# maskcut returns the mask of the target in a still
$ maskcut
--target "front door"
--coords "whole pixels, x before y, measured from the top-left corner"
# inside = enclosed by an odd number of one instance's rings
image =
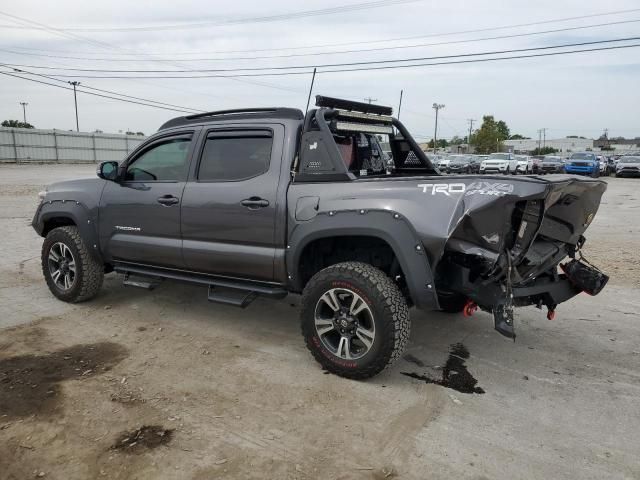
[[[100,242],[107,261],[122,261],[159,266],[179,268],[185,267],[182,256],[180,225],[180,206],[187,176],[192,152],[192,137],[195,132],[186,132],[181,134],[161,137],[146,145],[127,161],[121,170],[118,181],[108,182],[103,191],[100,204],[99,221]]]
[[[264,128],[256,127],[239,129],[211,130],[203,135],[203,144],[199,160],[185,189],[182,204],[182,223],[183,249],[186,266],[191,270],[221,275],[270,281],[274,279],[274,259],[277,245],[275,229],[278,187],[281,163],[284,129],[282,125],[272,125]]]

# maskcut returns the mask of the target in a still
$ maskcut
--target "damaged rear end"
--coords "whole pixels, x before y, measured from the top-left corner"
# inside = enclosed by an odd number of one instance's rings
[[[556,176],[552,179],[529,178],[507,183],[492,181],[471,182],[466,184],[449,227],[450,236],[444,246],[436,272],[436,284],[440,295],[466,298],[464,314],[471,314],[477,307],[493,313],[496,330],[510,338],[515,338],[513,319],[513,307],[532,305],[547,308],[547,317],[552,320],[557,305],[584,291],[592,295],[599,293],[609,278],[585,260],[580,251],[585,242],[584,233],[596,214],[606,186],[605,182],[566,176]]]

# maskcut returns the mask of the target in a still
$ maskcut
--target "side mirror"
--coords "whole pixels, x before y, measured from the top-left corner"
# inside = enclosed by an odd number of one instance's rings
[[[114,181],[117,179],[118,171],[118,162],[112,161],[106,161],[108,162],[103,162],[98,165],[96,173],[99,178],[106,180]]]

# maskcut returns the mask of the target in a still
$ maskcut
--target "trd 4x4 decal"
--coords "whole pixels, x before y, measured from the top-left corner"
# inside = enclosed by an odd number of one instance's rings
[[[513,184],[487,182],[484,181],[480,182],[475,182],[469,185],[462,183],[422,184],[418,184],[417,187],[422,189],[423,193],[431,193],[431,195],[442,194],[449,196],[452,194],[458,194],[463,193],[468,196],[478,194],[482,195],[503,196],[513,192],[514,188]]]

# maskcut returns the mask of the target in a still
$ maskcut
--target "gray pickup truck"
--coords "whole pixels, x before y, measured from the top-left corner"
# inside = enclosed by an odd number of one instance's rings
[[[513,308],[530,304],[546,308],[551,317],[557,305],[583,291],[596,295],[604,286],[608,277],[580,259],[584,233],[596,213],[607,184],[599,180],[562,175],[513,178],[467,175],[453,177],[440,175],[390,108],[318,96],[315,107],[307,112],[288,108],[264,108],[213,112],[171,119],[123,161],[99,164],[97,178],[56,183],[44,190],[32,225],[43,238],[42,270],[50,291],[60,300],[79,303],[98,294],[105,273],[122,272],[125,284],[150,288],[164,278],[207,285],[209,300],[246,308],[257,295],[282,298],[291,293],[302,293],[301,323],[303,336],[311,353],[326,370],[350,378],[372,377],[399,357],[410,335],[409,307],[472,314],[478,307],[493,314],[497,332],[514,339]],[[390,155],[381,145],[390,145]]]

